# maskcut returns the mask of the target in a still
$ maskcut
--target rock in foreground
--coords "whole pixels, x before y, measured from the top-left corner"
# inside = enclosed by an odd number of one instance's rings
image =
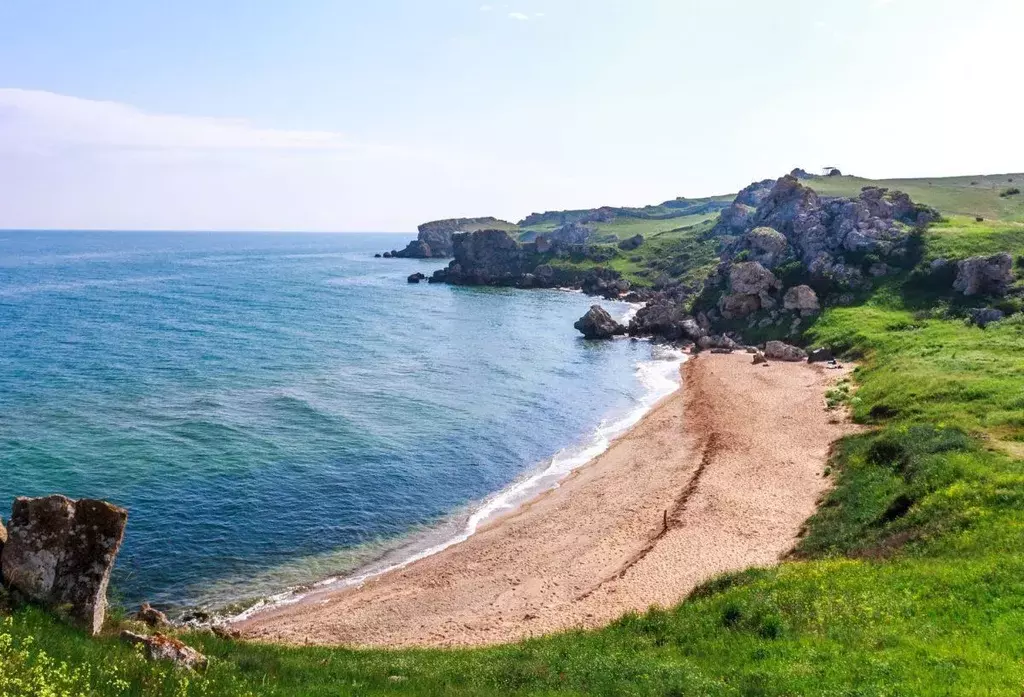
[[[148,659],[155,661],[169,661],[179,666],[194,670],[205,669],[208,665],[208,659],[202,654],[177,639],[160,634],[150,636],[140,635],[126,630],[121,633],[122,640],[134,645],[139,645],[143,646]]]
[[[574,327],[583,334],[586,339],[607,339],[626,333],[626,327],[614,320],[607,311],[598,305],[593,305],[588,312],[575,323]]]
[[[87,499],[73,501],[62,495],[40,498],[19,498],[14,501],[7,543],[3,546],[2,571],[4,582],[32,600],[50,606],[65,609],[73,620],[94,635],[101,631],[107,604],[106,593],[111,571],[122,541],[127,520],[127,511],[106,502]]]
[[[973,257],[959,261],[957,267],[957,275],[954,282],[954,290],[962,293],[966,296],[981,295],[1004,295],[1013,280],[1013,261],[1010,254],[1005,252],[988,257]]]
[[[804,360],[807,356],[806,352],[799,348],[780,341],[769,341],[766,345],[764,355],[771,360],[777,360],[791,362],[798,362]]]

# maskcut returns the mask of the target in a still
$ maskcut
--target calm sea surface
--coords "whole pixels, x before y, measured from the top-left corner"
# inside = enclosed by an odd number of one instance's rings
[[[6,519],[13,496],[55,493],[108,499],[130,509],[128,531],[114,581],[115,595],[127,603],[149,600],[172,608],[197,605],[219,607],[376,563],[392,562],[469,530],[481,518],[480,506],[492,511],[525,492],[522,482],[540,482],[578,463],[668,389],[673,368],[644,341],[583,342],[571,326],[593,300],[570,292],[459,288],[404,282],[414,270],[429,274],[440,262],[373,259],[374,252],[401,246],[408,236],[0,231],[0,511]],[[604,303],[615,314],[626,314],[627,305]]]

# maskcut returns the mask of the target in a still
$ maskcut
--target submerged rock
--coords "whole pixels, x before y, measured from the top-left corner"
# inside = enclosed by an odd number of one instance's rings
[[[574,328],[581,332],[586,339],[607,339],[626,333],[626,328],[612,318],[608,312],[598,305],[593,305],[586,314],[574,323]]]
[[[208,659],[202,654],[175,638],[159,634],[149,636],[137,634],[124,629],[120,635],[122,640],[133,645],[143,645],[147,659],[154,661],[169,661],[178,666],[193,670],[206,669],[208,665]]]
[[[1004,295],[1013,280],[1013,261],[1010,254],[1005,252],[988,257],[977,256],[959,261],[957,265],[957,273],[953,287],[957,292],[962,292],[965,296],[982,295]]]
[[[88,499],[76,501],[57,495],[43,498],[19,498],[15,500],[10,521],[9,538],[3,548],[2,567],[4,581],[33,601],[67,610],[70,618],[94,635],[100,631],[104,620],[107,603],[106,593],[111,571],[122,541],[127,520],[127,511],[106,502]]]
[[[408,276],[407,281],[409,283],[415,284],[427,278],[423,273],[417,272]]]
[[[768,359],[792,362],[798,362],[804,360],[807,356],[806,352],[799,348],[780,341],[769,341],[766,345],[764,353]]]

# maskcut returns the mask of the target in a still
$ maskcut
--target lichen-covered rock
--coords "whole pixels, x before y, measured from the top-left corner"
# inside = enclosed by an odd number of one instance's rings
[[[745,295],[756,295],[770,292],[778,288],[779,282],[773,273],[757,262],[743,262],[732,265],[729,274],[730,285],[733,292]]]
[[[142,646],[148,659],[154,661],[168,661],[178,666],[192,670],[205,670],[208,665],[208,659],[202,654],[175,638],[158,633],[152,636],[140,635],[124,629],[120,635],[122,640],[133,645]]]
[[[764,353],[768,359],[792,362],[798,362],[804,360],[807,356],[806,352],[799,348],[780,341],[768,341],[766,345]]]
[[[30,599],[52,607],[64,609],[72,619],[94,635],[102,628],[107,604],[106,593],[111,571],[122,541],[127,520],[127,511],[106,502],[87,499],[73,501],[63,496],[50,496],[43,498],[19,498],[15,500],[9,525],[9,538],[3,549],[2,568],[4,581]]]
[[[598,305],[593,305],[586,314],[574,323],[574,328],[581,332],[586,339],[609,339],[626,332],[626,327],[615,321],[605,309]]]
[[[799,285],[791,288],[787,290],[784,296],[783,303],[785,309],[791,311],[797,311],[803,314],[811,314],[820,311],[820,305],[818,297],[815,291],[807,285]]]
[[[957,273],[953,287],[957,292],[962,292],[965,296],[982,295],[1004,295],[1013,280],[1013,261],[1010,254],[1005,252],[988,257],[973,257],[959,261],[957,265]]]
[[[775,268],[786,256],[788,244],[785,236],[772,228],[763,226],[754,228],[746,234],[743,241],[750,253],[751,260],[756,261],[768,268]]]

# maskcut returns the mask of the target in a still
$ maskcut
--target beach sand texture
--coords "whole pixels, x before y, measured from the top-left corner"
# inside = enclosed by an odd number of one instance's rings
[[[829,485],[823,474],[831,442],[857,428],[824,407],[824,391],[847,373],[807,364],[752,365],[750,354],[696,355],[683,366],[683,389],[669,396],[603,454],[575,472],[554,489],[489,524],[472,537],[437,554],[347,589],[313,593],[297,604],[268,609],[237,625],[246,638],[261,641],[362,646],[467,646],[508,642],[561,630],[602,626],[629,611],[676,604],[700,583],[722,572],[775,563],[794,546],[800,529]]]

